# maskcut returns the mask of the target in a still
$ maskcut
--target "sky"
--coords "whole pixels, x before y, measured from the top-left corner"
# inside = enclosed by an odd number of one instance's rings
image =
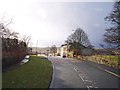
[[[99,44],[103,43],[103,35],[105,32],[105,28],[107,28],[109,26],[104,19],[105,17],[109,15],[109,14],[113,8],[113,6],[114,2],[108,2],[108,0],[105,2],[97,2],[93,1],[89,2],[76,2],[76,0],[74,2],[71,0],[71,2],[59,2],[52,0],[51,2],[46,0],[44,1],[46,2],[42,2],[39,0],[0,0],[0,21],[3,18],[4,21],[9,22],[9,21],[12,17],[12,23],[7,27],[11,28],[11,30],[18,32],[21,36],[21,37],[25,35],[27,36],[31,36],[31,40],[32,44],[31,45],[35,47],[37,42],[37,45],[39,47],[49,47],[53,45],[60,46],[62,45],[70,34],[74,33],[73,29],[74,30],[78,28],[82,28],[88,36],[89,39],[92,45],[96,47],[99,47]]]

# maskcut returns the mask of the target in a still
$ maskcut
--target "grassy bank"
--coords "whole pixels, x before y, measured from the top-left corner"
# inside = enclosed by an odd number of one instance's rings
[[[120,70],[120,63],[119,59],[120,61],[120,56],[118,57],[119,56],[109,55],[94,55],[90,56],[83,56],[78,59],[87,60],[89,60],[93,62],[100,63],[98,64],[102,64],[115,68],[119,68]]]
[[[30,60],[29,62],[25,64],[20,66],[21,67],[15,68],[2,74],[3,75],[2,78],[2,87],[5,88],[48,88],[50,80],[51,80],[52,70],[52,65],[50,61],[46,60],[47,59],[39,56],[30,56]]]

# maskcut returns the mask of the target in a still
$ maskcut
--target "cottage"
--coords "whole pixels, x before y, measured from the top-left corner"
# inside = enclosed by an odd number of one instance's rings
[[[67,44],[63,44],[62,46],[61,44],[60,51],[60,56],[63,57],[73,57],[73,52],[72,51],[68,51],[68,47]],[[93,53],[93,49],[88,47],[83,47],[85,48],[81,49],[81,55],[92,55]]]
[[[67,57],[68,50],[67,49],[67,44],[63,44],[62,46],[61,44],[60,51],[60,56],[63,57]]]

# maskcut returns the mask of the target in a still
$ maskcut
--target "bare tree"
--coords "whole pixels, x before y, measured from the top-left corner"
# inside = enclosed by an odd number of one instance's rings
[[[13,32],[8,28],[7,27],[8,25],[12,23],[13,18],[9,19],[11,20],[6,21],[4,20],[5,16],[4,15],[0,21],[0,37],[9,38],[18,38],[18,33],[17,32]]]
[[[92,45],[90,43],[87,35],[81,28],[77,28],[74,33],[69,36],[65,42],[68,44],[68,49],[69,51],[73,51],[73,54],[77,56],[81,54],[81,49],[85,48],[86,47],[92,47]]]
[[[30,43],[31,37],[32,36],[28,36],[24,35],[22,39],[22,42],[23,40],[26,44],[28,48],[29,44],[32,44]]]
[[[57,53],[57,48],[54,44],[52,47],[51,45],[50,52],[51,53],[55,54],[53,55],[55,56],[56,51]]]
[[[10,24],[12,23],[13,19],[12,17],[11,19],[6,21],[5,19],[4,21],[5,16],[4,15],[0,21],[0,30],[5,28]]]
[[[110,24],[112,24],[110,28],[107,28],[105,33],[104,36],[104,40],[107,44],[111,44],[112,46],[113,47],[117,49],[120,49],[120,1],[116,2],[115,2],[113,11],[111,12],[109,16],[108,16],[104,19],[108,21],[112,23]]]
[[[20,37],[17,35],[20,35],[16,32],[12,31],[7,27],[12,21],[12,20],[11,18],[10,22],[7,23],[2,21],[0,23],[0,37],[2,40],[2,68],[3,66],[2,70],[3,69],[7,67],[15,64],[21,61],[22,59],[23,61],[23,59],[28,52],[27,49],[27,45],[28,45],[31,38],[30,36],[24,36],[22,41],[21,39],[20,41]]]
[[[5,28],[1,31],[1,37],[5,38],[9,38],[13,39],[14,38],[18,38],[19,33],[9,30],[11,29]]]
[[[78,43],[82,45],[87,47],[91,45],[88,38],[87,34],[80,28],[77,28],[74,33],[69,36],[66,41],[66,43],[70,44],[68,43],[75,43],[73,42]]]

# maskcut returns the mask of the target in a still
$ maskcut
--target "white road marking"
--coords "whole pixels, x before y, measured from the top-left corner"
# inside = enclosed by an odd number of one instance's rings
[[[120,78],[120,75],[114,73],[105,69],[98,67],[98,68],[107,72],[108,72],[108,73]]]
[[[104,68],[105,71],[115,76],[120,78],[120,76],[112,72],[105,69]]]
[[[89,86],[87,86],[88,90],[90,90]]]
[[[74,69],[75,71],[79,71],[75,68]]]
[[[97,88],[99,87],[95,87],[93,88]]]
[[[88,89],[89,90],[91,89],[89,88],[97,88],[99,87],[88,86],[86,85]]]
[[[83,74],[79,74],[79,76],[82,80],[84,82],[88,89],[89,90],[91,89],[89,88],[97,88],[99,87],[87,86],[86,84],[88,83],[92,83],[92,81],[90,80],[86,80],[84,79],[85,77]],[[77,68],[72,68],[77,72],[79,72],[79,70],[75,69]],[[82,72],[80,72],[80,73],[81,73]],[[86,78],[87,78],[88,77],[86,77]],[[95,83],[94,82],[94,84],[95,84]]]
[[[83,81],[84,81],[83,77],[79,74],[79,76],[82,80]]]
[[[83,80],[86,82],[91,82],[93,81],[87,80]]]
[[[91,88],[93,88],[93,86],[88,86]]]
[[[82,77],[87,79],[89,77],[84,76],[81,74]]]

